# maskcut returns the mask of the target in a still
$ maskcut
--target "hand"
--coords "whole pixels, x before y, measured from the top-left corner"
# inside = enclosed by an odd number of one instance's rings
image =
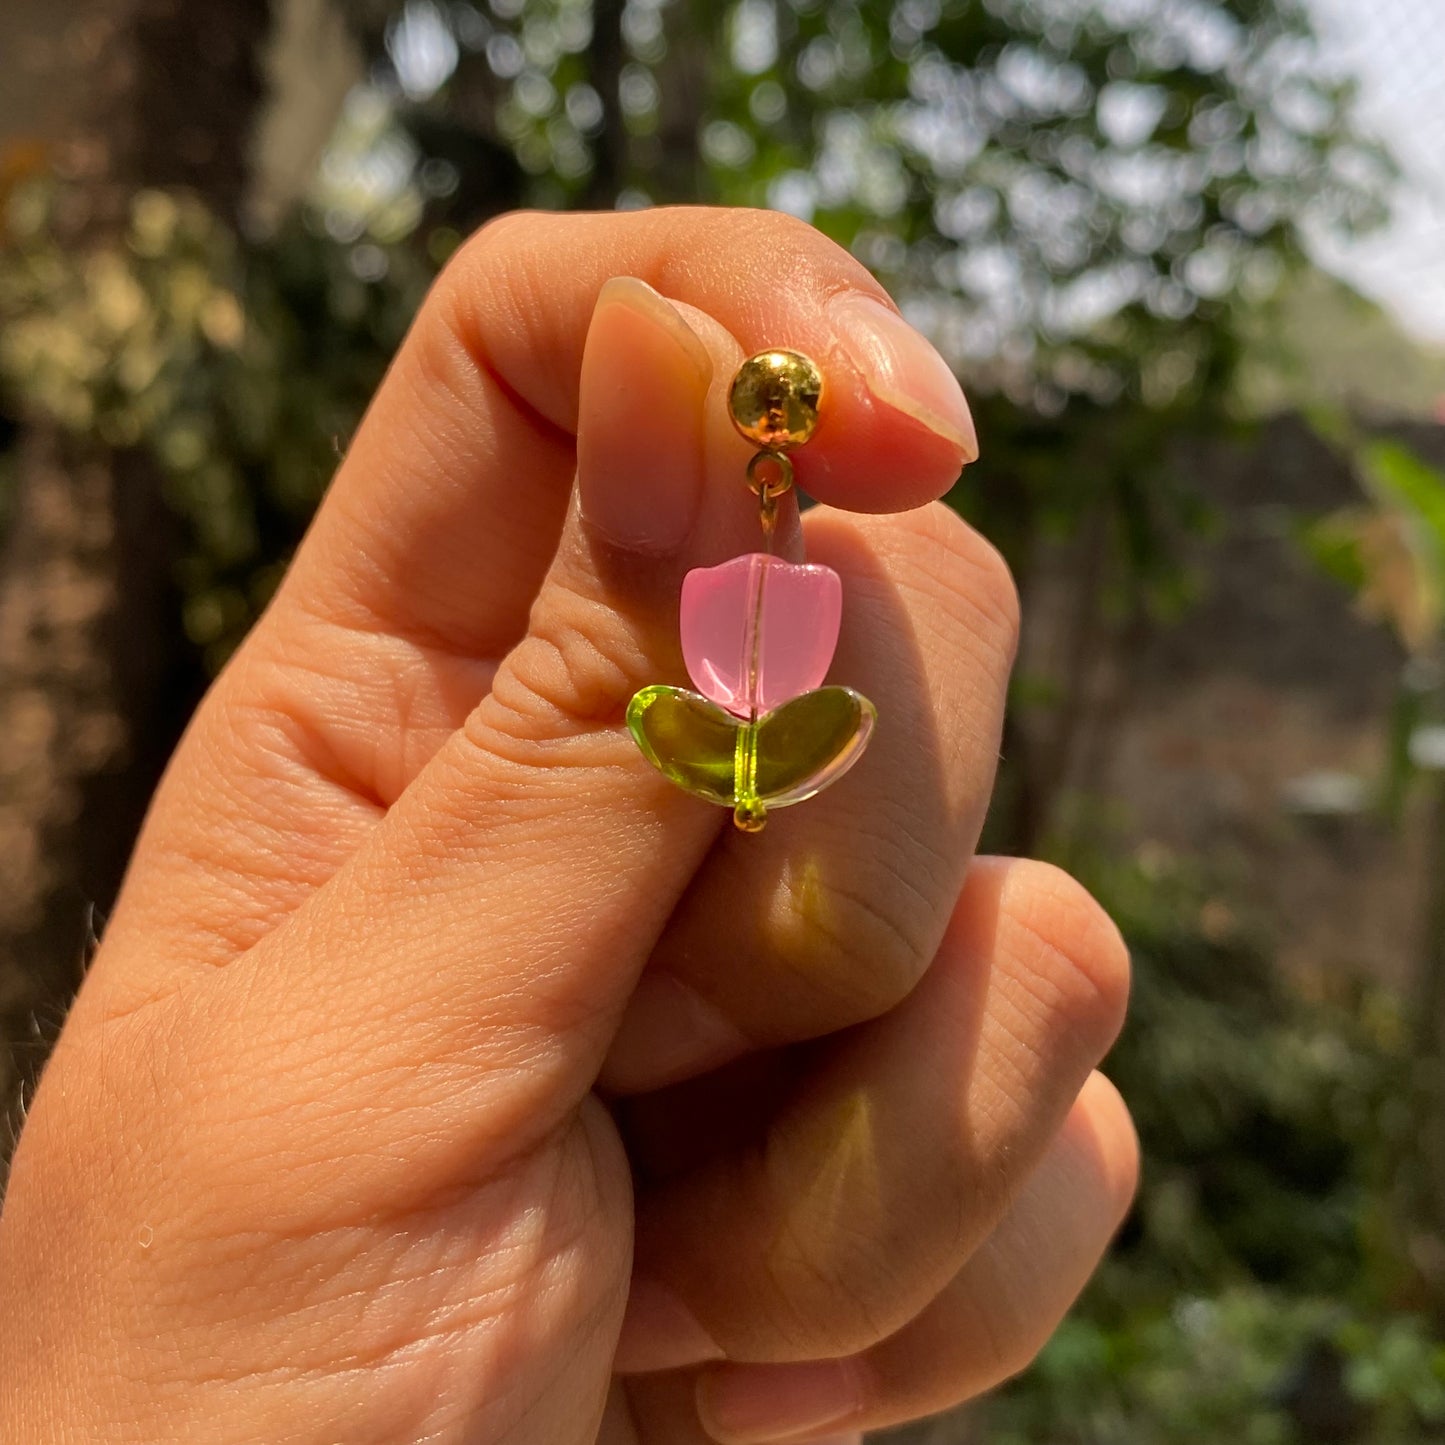
[[[1128,1204],[1137,1161],[1126,1110],[1094,1069],[1122,1021],[1127,957],[1115,929],[1079,886],[1039,863],[971,857],[992,781],[1016,626],[1014,591],[994,550],[936,502],[974,448],[966,407],[946,369],[851,258],[799,222],[764,213],[666,210],[626,215],[508,217],[478,233],[440,280],[376,400],[277,598],[196,716],[158,794],[103,945],[57,1048],[21,1140],[0,1232],[0,1437],[19,1441],[471,1441],[497,1445],[675,1445],[834,1436],[938,1410],[993,1385],[1029,1360],[1082,1284]],[[796,457],[800,483],[828,506],[783,519],[783,541],[843,574],[846,611],[835,676],[875,699],[882,719],[869,755],[838,787],[749,837],[657,776],[636,753],[620,718],[640,684],[681,679],[675,608],[683,571],[756,547],[758,521],[722,396],[741,357],[769,344],[808,351],[827,376],[825,426]]]

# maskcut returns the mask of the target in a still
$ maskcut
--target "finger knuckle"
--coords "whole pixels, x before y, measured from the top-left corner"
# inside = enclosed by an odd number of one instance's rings
[[[1057,1321],[1041,1315],[1039,1311],[1010,1305],[1006,1291],[1004,1297],[990,1300],[988,1308],[979,1312],[979,1333],[987,1359],[986,1375],[992,1388],[1023,1373],[1035,1362],[1053,1334]]]
[[[533,211],[513,211],[488,221],[468,239],[448,261],[434,285],[412,343],[429,371],[446,378],[456,366],[504,374],[514,369],[514,356],[556,340],[545,327],[554,314],[555,268],[544,261],[560,226],[577,225],[579,217],[560,218]]]
[[[609,603],[560,586],[550,587],[527,637],[514,649],[499,669],[485,706],[468,721],[466,732],[476,740],[477,729],[510,735],[523,742],[541,743],[614,729],[623,716],[629,699],[648,668],[648,650],[632,629],[621,625]]]
[[[687,207],[666,213],[672,218],[671,232],[662,253],[665,266],[693,267],[698,241],[698,222],[702,219],[721,250],[768,257],[772,285],[811,287],[820,277],[835,286],[853,279],[872,288],[874,284],[865,269],[847,251],[808,222],[787,213],[754,207],[704,208]]]
[[[886,1337],[906,1321],[911,1301],[906,1300],[895,1272],[897,1256],[873,1231],[862,1229],[842,1218],[786,1231],[769,1262],[770,1284],[776,1298],[780,1330],[803,1352],[815,1352],[821,1348],[838,1355],[862,1351]]]
[[[880,1016],[898,1005],[911,993],[930,964],[940,923],[928,891],[914,870],[900,865],[893,846],[868,850],[865,842],[861,852],[853,848],[829,876],[800,868],[787,882],[787,906],[774,926],[773,948],[790,975],[809,980],[815,990],[825,993],[830,1025],[838,1027]]]
[[[1129,992],[1129,958],[1127,946],[1109,915],[1083,886],[1063,870],[1051,864],[1029,861],[1014,866],[1005,886],[1004,906],[1010,922],[1022,932],[1021,954],[1043,1006],[1051,1010],[1083,1048],[1100,1058],[1114,1042],[1123,1024]]]
[[[453,254],[442,270],[441,281],[446,286],[474,284],[479,275],[484,276],[496,263],[499,256],[514,249],[524,236],[545,227],[549,219],[544,213],[528,210],[512,210],[491,218],[477,228]]]

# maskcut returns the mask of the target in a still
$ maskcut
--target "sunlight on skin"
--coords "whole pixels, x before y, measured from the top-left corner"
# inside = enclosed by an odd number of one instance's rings
[[[801,1241],[809,1241],[809,1253],[819,1252],[825,1260],[837,1241],[872,1236],[886,1225],[872,1099],[861,1089],[845,1096],[834,1110],[817,1114],[808,1120],[809,1141],[817,1148],[817,1165],[798,1186],[774,1242],[774,1256],[796,1254]],[[793,1148],[807,1148],[805,1141],[793,1140]]]
[[[827,937],[837,925],[830,903],[835,896],[825,877],[826,859],[817,851],[792,855],[787,859],[769,915],[770,930],[778,940],[777,963],[800,970],[826,972],[830,966],[827,952],[814,946],[818,937]]]

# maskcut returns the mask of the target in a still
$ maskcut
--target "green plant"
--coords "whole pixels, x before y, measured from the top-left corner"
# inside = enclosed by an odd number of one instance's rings
[[[430,267],[403,247],[388,255],[386,285],[363,282],[340,249],[299,222],[264,245],[243,246],[196,198],[148,190],[136,194],[120,241],[78,254],[61,243],[52,225],[61,193],[42,181],[19,189],[9,202],[8,244],[0,256],[0,382],[23,414],[43,415],[90,444],[147,450],[161,467],[168,499],[188,525],[192,544],[177,564],[188,635],[214,669],[229,654],[273,589],[430,277]]]
[[[1082,1303],[1030,1373],[982,1410],[984,1437],[995,1445],[1188,1445],[1228,1438],[1264,1445],[1321,1439],[1421,1443],[1445,1425],[1445,1354],[1426,1315],[1405,1310],[1410,1275],[1394,1180],[1412,1148],[1413,1113],[1403,1105],[1411,1074],[1409,1032],[1396,999],[1378,990],[1343,984],[1336,998],[1307,999],[1277,975],[1258,930],[1232,914],[1219,888],[1155,849],[1128,860],[1098,854],[1082,870],[1119,920],[1131,944],[1136,980],[1130,1022],[1107,1068],[1136,1112],[1146,1166],[1135,1215]],[[1311,1433],[1307,1425],[1331,1411],[1345,1433]]]

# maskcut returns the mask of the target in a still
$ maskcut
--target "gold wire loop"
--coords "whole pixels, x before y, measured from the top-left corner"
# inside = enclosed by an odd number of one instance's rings
[[[747,466],[747,484],[764,505],[774,502],[793,487],[794,470],[791,460],[782,453],[764,449],[754,454]],[[762,469],[765,463],[777,468],[777,475],[770,479],[763,474]]]
[[[778,503],[777,497],[765,492],[760,495],[759,502],[759,518],[761,527],[770,551],[777,521]]]

